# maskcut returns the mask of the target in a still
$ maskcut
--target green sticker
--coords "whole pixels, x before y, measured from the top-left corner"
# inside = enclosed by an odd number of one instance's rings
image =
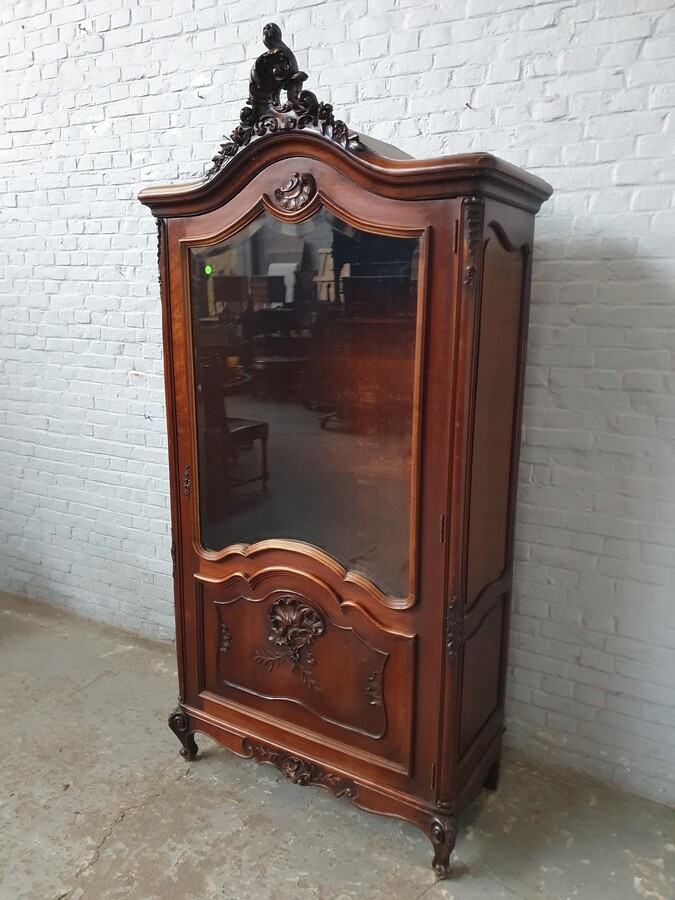
[[[207,276],[211,275],[213,270],[211,265],[206,265],[204,269],[204,271]]]

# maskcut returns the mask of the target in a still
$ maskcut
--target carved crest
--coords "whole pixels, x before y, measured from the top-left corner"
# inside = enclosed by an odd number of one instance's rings
[[[267,50],[256,60],[251,73],[247,104],[240,112],[240,123],[230,135],[230,140],[222,143],[219,152],[212,158],[213,165],[206,176],[214,175],[241,148],[258,138],[279,132],[305,129],[314,131],[347,149],[356,150],[362,147],[356,134],[350,131],[345,123],[334,118],[332,106],[319,101],[314,93],[301,88],[308,76],[300,70],[293,52],[283,43],[281,31],[278,25],[270,23],[263,28],[263,41]],[[286,91],[286,103],[281,100],[281,91]]]
[[[308,173],[301,174],[296,172],[290,180],[284,185],[276,189],[274,195],[277,203],[281,208],[290,212],[299,210],[305,207],[316,193],[316,184],[312,175]]]

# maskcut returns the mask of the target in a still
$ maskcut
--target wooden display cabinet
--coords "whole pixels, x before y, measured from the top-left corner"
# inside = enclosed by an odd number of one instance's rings
[[[253,66],[248,104],[206,178],[183,186],[145,189],[139,196],[158,222],[175,568],[175,596],[180,705],[169,719],[188,759],[197,754],[194,732],[202,731],[238,755],[273,765],[298,785],[321,785],[366,810],[411,821],[433,841],[435,872],[445,877],[456,834],[455,816],[481,789],[497,787],[504,717],[515,503],[534,217],[552,191],[547,183],[486,153],[417,161],[358,137],[310,92],[276,25],[264,29],[265,51]]]

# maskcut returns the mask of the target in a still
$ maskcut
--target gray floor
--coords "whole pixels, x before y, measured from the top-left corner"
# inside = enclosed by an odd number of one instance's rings
[[[142,640],[32,602],[0,595],[0,708],[5,737],[0,773],[0,898],[62,898],[214,898],[287,900],[360,898],[473,900],[477,898],[568,898],[608,900],[675,897],[675,820],[671,809],[606,788],[587,779],[509,754],[500,791],[484,795],[461,818],[454,879],[438,884],[430,868],[431,844],[411,826],[366,814],[316,788],[296,788],[272,769],[239,760],[202,737],[200,757],[189,765],[178,756],[178,743],[164,724],[176,693],[173,647]]]

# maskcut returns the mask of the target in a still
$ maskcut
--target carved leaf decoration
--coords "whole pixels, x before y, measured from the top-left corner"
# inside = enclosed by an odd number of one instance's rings
[[[158,282],[161,288],[162,280],[161,260],[164,228],[164,222],[160,217],[156,218],[157,232],[157,256],[158,278]]]
[[[267,135],[296,130],[311,130],[350,150],[364,149],[357,135],[349,130],[345,123],[334,118],[331,104],[320,103],[313,92],[301,89],[308,76],[298,68],[297,60],[291,50],[283,43],[281,30],[275,23],[269,23],[263,28],[263,41],[267,50],[256,61],[251,72],[247,105],[240,112],[240,123],[230,135],[230,140],[222,143],[219,151],[212,159],[213,164],[206,177],[212,176],[243,147],[248,145],[251,141]],[[282,90],[288,95],[285,103],[281,99]]]
[[[284,652],[276,652],[260,651],[255,654],[254,658],[255,662],[264,667],[268,671],[270,672],[288,655]]]
[[[228,652],[232,645],[232,637],[227,626],[223,623],[220,627],[220,641],[219,648],[220,652]]]
[[[478,270],[478,262],[480,249],[482,222],[483,202],[481,198],[471,197],[466,202],[466,232],[465,273],[464,284],[471,287],[475,286]]]
[[[313,690],[321,692],[319,691],[323,690],[319,687],[311,670],[304,667],[300,667],[300,672],[303,682],[307,687]]]
[[[382,691],[382,685],[381,683],[382,673],[378,671],[374,672],[368,677],[367,682],[366,692],[369,698],[370,705],[379,706],[383,706]]]

